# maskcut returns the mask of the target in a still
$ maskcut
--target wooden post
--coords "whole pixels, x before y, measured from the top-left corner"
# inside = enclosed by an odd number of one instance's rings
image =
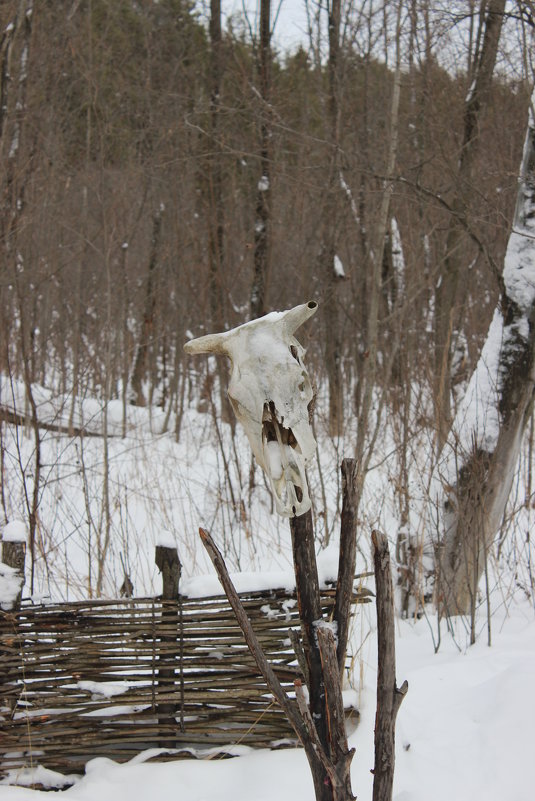
[[[355,751],[348,749],[334,635],[327,623],[318,620],[316,641],[325,673],[325,686],[329,699],[329,709],[326,730],[327,746],[320,741],[317,724],[306,702],[301,680],[294,681],[297,704],[297,709],[284,690],[266,657],[230,578],[223,558],[209,533],[200,527],[199,534],[218,574],[221,583],[252,655],[270,690],[281,706],[304,748],[310,767],[317,801],[355,801],[351,789],[350,765]]]
[[[170,631],[161,634],[158,676],[158,694],[170,694],[175,691],[176,681],[176,643],[183,635],[179,632],[180,622],[178,605],[179,597],[179,582],[182,568],[177,549],[169,547],[157,545],[155,553],[155,562],[162,575],[163,584],[161,622],[162,627]],[[158,704],[158,724],[166,729],[176,730],[177,723],[176,719],[177,705],[172,702],[165,701]],[[174,748],[176,744],[175,739],[162,739],[162,747]],[[171,652],[166,652],[171,645]]]
[[[408,684],[405,680],[399,689],[396,684],[394,608],[392,580],[387,536],[378,531],[372,531],[376,586],[378,656],[377,703],[375,730],[375,757],[373,791],[373,801],[391,801],[392,795],[395,760],[395,723],[399,708],[408,690]]]
[[[308,683],[310,710],[323,748],[328,752],[329,745],[328,740],[324,684],[320,652],[317,637],[317,628],[322,619],[321,601],[319,587],[312,516],[310,510],[302,516],[290,518],[296,587],[299,612],[303,634],[305,656],[308,667]]]
[[[12,610],[16,609],[20,606],[22,595],[22,591],[25,580],[25,569],[26,541],[9,540],[2,542],[2,560],[4,564],[15,569],[20,577],[21,581],[19,593],[14,600],[12,606]]]
[[[162,598],[165,600],[178,600],[179,594],[179,582],[182,568],[177,549],[164,546],[157,545],[155,551],[155,562],[157,566],[162,574],[163,588]]]
[[[335,600],[334,619],[337,624],[337,634],[338,640],[337,653],[340,676],[342,680],[346,657],[350,615],[356,564],[357,520],[357,463],[355,459],[344,458],[341,466],[342,482],[342,504],[338,576]]]
[[[351,764],[354,754],[354,749],[349,749],[348,744],[345,723],[345,715],[340,675],[338,667],[337,649],[335,636],[329,625],[325,625],[319,628],[317,633],[320,650],[325,691],[330,758],[335,767],[336,776],[333,797],[337,801],[354,801],[351,785]]]

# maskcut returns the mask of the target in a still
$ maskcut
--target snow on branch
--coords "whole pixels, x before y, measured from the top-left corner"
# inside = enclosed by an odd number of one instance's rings
[[[358,209],[351,190],[345,179],[343,174],[340,170],[339,176],[340,184],[341,188],[349,202],[350,206],[354,219],[357,224],[360,224]]]
[[[535,124],[533,105],[535,101],[535,91],[530,106],[528,130],[525,141],[513,227],[505,257],[504,274],[505,289],[509,298],[525,312],[533,305],[535,298]]]

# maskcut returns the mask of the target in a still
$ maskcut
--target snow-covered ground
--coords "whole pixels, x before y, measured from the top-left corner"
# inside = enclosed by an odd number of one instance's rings
[[[427,621],[399,622],[397,639],[398,681],[408,679],[409,690],[398,715],[394,800],[404,801],[531,801],[535,785],[534,734],[535,706],[535,625],[532,608],[527,602],[512,603],[507,612],[496,613],[492,620],[492,647],[488,648],[484,632],[475,645],[465,648],[466,633],[460,624],[455,638],[444,632],[439,652],[435,655]],[[311,801],[314,796],[306,759],[302,750],[252,751],[241,748],[242,755],[231,759],[187,760],[157,764],[145,762],[150,751],[121,766],[107,759],[95,759],[87,765],[86,775],[64,793],[68,801],[145,801],[148,797],[164,801]],[[353,762],[353,789],[361,801],[371,800],[375,703],[375,649],[373,633],[365,640],[359,666],[364,681],[360,693],[361,721],[349,739],[356,752]],[[1,801],[44,801],[51,796],[26,787],[0,786]],[[57,777],[41,770],[18,780],[54,782]]]
[[[241,571],[242,588],[273,583],[286,586],[292,583],[288,523],[274,515],[268,488],[258,468],[253,486],[249,485],[250,451],[243,432],[221,425],[217,435],[211,417],[190,407],[185,410],[179,443],[174,441],[172,420],[169,433],[162,433],[163,414],[132,408],[124,438],[119,402],[108,411],[110,435],[105,447],[102,437],[78,439],[49,431],[43,432],[35,596],[46,600],[85,597],[89,588],[96,589],[97,571],[94,563],[109,525],[110,543],[104,562],[102,592],[115,597],[123,580],[123,563],[134,581],[135,595],[160,592],[160,579],[154,566],[154,544],[175,541],[184,566],[181,589],[193,595],[215,590],[216,580],[198,539],[198,526],[209,529],[226,555],[231,571]],[[457,618],[453,632],[433,619],[397,622],[398,683],[407,678],[410,688],[398,715],[395,801],[530,801],[534,797],[535,643],[530,532],[534,510],[524,502],[525,455],[510,506],[508,538],[502,544],[500,561],[491,562],[489,588],[492,646],[488,647],[485,591],[478,609],[477,643],[470,647],[467,621]],[[306,759],[300,750],[250,751],[239,746],[237,758],[148,763],[149,754],[141,754],[124,766],[100,758],[88,763],[86,775],[64,792],[73,801],[140,801],[154,797],[161,801],[311,801],[313,790]],[[349,737],[356,751],[353,763],[353,789],[361,801],[371,800],[376,669],[374,605],[360,607],[352,634],[353,671],[350,678],[361,713],[360,723]],[[351,454],[352,431],[344,443],[322,438],[320,421],[318,459],[310,472],[321,578],[335,577],[341,457]],[[388,426],[374,456],[361,515],[357,570],[370,569],[369,530],[378,525],[395,541],[398,521],[396,490],[399,467],[395,435]],[[5,508],[9,521],[26,518],[26,497],[31,497],[34,463],[34,446],[32,430],[3,426]],[[423,433],[411,442],[411,525],[417,525],[430,452]],[[45,797],[42,791],[4,784],[0,786],[0,801],[36,801]],[[10,778],[20,783],[57,784],[58,777],[39,769],[32,775],[19,774]],[[103,515],[104,477],[107,469],[110,520]],[[44,392],[43,402],[57,420],[57,403]],[[95,401],[87,407],[94,421],[101,418]]]

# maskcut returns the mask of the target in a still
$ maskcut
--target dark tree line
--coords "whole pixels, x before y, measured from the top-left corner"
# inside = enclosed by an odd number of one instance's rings
[[[17,202],[13,181],[24,194],[24,207],[17,233],[26,335],[33,381],[77,383],[94,391],[104,391],[106,369],[111,370],[110,392],[119,394],[126,376],[131,374],[140,343],[147,339],[151,350],[143,375],[160,401],[164,396],[176,345],[186,328],[198,329],[212,319],[220,327],[243,321],[251,293],[262,209],[261,177],[269,169],[270,249],[262,309],[288,305],[307,296],[319,297],[338,319],[335,347],[324,337],[330,358],[340,361],[344,383],[354,385],[366,348],[371,275],[367,261],[388,163],[393,74],[371,41],[367,53],[340,29],[335,5],[329,23],[331,60],[323,66],[302,48],[290,56],[270,52],[260,38],[252,44],[242,32],[205,29],[191,4],[181,1],[46,3],[34,7],[29,35],[20,21],[26,4],[19,0],[2,5],[4,36],[2,102],[2,201],[7,213]],[[406,317],[415,336],[413,362],[427,362],[429,349],[424,322],[447,250],[450,220],[461,217],[470,269],[458,331],[465,330],[470,361],[476,355],[498,289],[487,254],[498,264],[504,250],[513,203],[527,89],[501,78],[489,85],[477,123],[478,151],[472,159],[468,187],[474,201],[458,212],[456,195],[459,150],[467,151],[467,114],[463,110],[469,75],[453,76],[440,67],[433,51],[417,58],[401,76],[397,153],[388,219],[397,219],[406,267],[402,278],[394,273],[386,244],[382,267],[379,350],[388,358],[389,341]],[[22,356],[6,231],[3,232],[1,294],[3,335],[2,366],[5,370],[8,344],[13,368],[20,371]],[[336,254],[345,268],[343,292],[332,286],[331,263]],[[102,364],[103,339],[110,337],[112,356],[108,369]],[[17,101],[23,69],[27,73],[23,108]],[[14,165],[8,157],[17,129],[19,140]],[[103,311],[110,304],[110,331],[102,325]],[[29,48],[27,65],[20,62],[27,35]],[[272,95],[266,96],[268,60]],[[147,314],[147,294],[155,310]]]

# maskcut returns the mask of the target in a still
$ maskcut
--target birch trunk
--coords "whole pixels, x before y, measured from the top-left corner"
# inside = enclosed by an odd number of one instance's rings
[[[438,546],[435,551],[437,578],[435,588],[439,606],[448,614],[467,613],[474,609],[478,584],[484,570],[486,557],[501,523],[509,494],[524,432],[530,417],[535,383],[535,124],[533,110],[534,93],[532,98],[521,170],[515,215],[506,253],[500,299],[481,355],[440,457],[433,479],[436,517],[434,523],[438,537]]]

